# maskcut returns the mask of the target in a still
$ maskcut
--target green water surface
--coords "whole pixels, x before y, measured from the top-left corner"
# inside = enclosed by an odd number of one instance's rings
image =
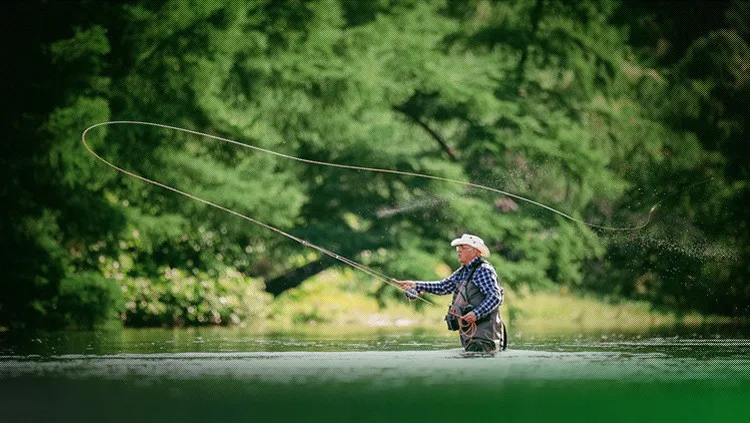
[[[0,406],[9,421],[552,421],[601,421],[605,422],[664,421],[744,421],[750,414],[750,340],[745,329],[732,327],[673,328],[638,331],[572,331],[556,334],[519,330],[512,336],[509,349],[494,356],[467,356],[458,347],[454,334],[435,328],[405,329],[337,328],[333,327],[266,331],[224,328],[127,330],[22,334],[0,334]]]

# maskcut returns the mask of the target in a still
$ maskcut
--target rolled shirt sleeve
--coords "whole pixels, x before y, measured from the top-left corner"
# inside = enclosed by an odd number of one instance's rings
[[[451,276],[439,281],[415,281],[417,291],[440,295],[444,295],[455,292],[460,282],[459,276],[462,272],[463,268],[458,268]]]

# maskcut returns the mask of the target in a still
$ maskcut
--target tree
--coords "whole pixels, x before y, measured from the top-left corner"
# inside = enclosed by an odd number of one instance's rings
[[[630,39],[641,62],[652,67],[638,92],[651,120],[662,123],[660,129],[644,136],[651,137],[652,153],[644,157],[646,162],[629,173],[633,188],[620,200],[624,203],[660,202],[661,216],[646,235],[628,239],[617,239],[610,247],[600,273],[592,271],[592,279],[601,278],[601,284],[616,293],[648,299],[659,306],[682,311],[692,310],[737,316],[748,316],[748,304],[747,213],[746,201],[749,176],[748,155],[748,117],[741,111],[747,107],[748,83],[744,69],[749,60],[747,21],[749,9],[744,2],[688,2],[675,9],[673,2],[631,2],[621,7],[619,19],[632,27]],[[645,74],[641,70],[633,69],[632,74]]]

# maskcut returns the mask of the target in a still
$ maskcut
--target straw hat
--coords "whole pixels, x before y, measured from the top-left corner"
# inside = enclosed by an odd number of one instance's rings
[[[464,234],[459,238],[455,239],[451,242],[450,246],[467,245],[473,247],[480,251],[481,256],[486,257],[490,257],[490,252],[488,248],[485,244],[483,240],[477,236],[469,234]]]

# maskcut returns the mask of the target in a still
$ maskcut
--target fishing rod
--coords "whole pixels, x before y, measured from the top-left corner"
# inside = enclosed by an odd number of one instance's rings
[[[652,207],[645,222],[635,227],[618,227],[598,225],[583,221],[547,205],[519,195],[495,188],[467,181],[413,172],[327,162],[302,158],[282,153],[211,134],[159,123],[141,121],[119,120],[96,123],[86,128],[82,135],[82,142],[85,148],[96,158],[117,171],[145,182],[168,190],[234,215],[293,240],[303,245],[314,249],[328,256],[340,261],[373,277],[410,294],[399,286],[396,279],[378,272],[362,264],[263,222],[217,204],[151,179],[139,175],[117,166],[98,155],[87,143],[86,134],[91,130],[100,126],[119,125],[139,125],[156,127],[209,138],[245,148],[287,159],[309,164],[346,169],[402,175],[422,178],[457,184],[500,194],[534,205],[559,215],[569,220],[592,228],[610,231],[634,231],[647,227],[657,206]],[[432,303],[418,295],[419,300]],[[414,298],[413,294],[408,297]]]

